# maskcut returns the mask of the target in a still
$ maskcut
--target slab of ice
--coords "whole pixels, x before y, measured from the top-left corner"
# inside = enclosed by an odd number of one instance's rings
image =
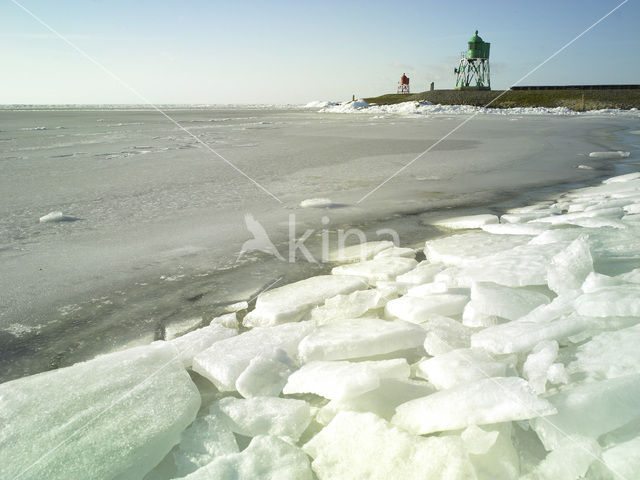
[[[509,358],[495,359],[483,349],[473,348],[466,348],[451,351],[422,361],[418,364],[416,374],[421,377],[426,379],[439,390],[448,389],[461,384],[490,377],[503,377],[514,371],[515,357]]]
[[[601,472],[602,477],[614,479],[620,478],[629,479],[633,478],[640,470],[640,435],[630,440],[619,444],[605,450],[602,454],[602,461],[605,465],[599,464],[595,464],[596,470]]]
[[[421,327],[404,321],[387,321],[376,318],[362,318],[353,320],[348,320],[318,327],[300,342],[298,351],[300,360],[304,363],[315,360],[341,360],[361,358],[415,348],[423,344],[426,333]]]
[[[428,261],[432,263],[441,263],[447,265],[461,265],[472,260],[488,256],[508,250],[517,246],[526,244],[531,238],[526,236],[494,235],[484,232],[472,232],[470,233],[460,234],[427,241],[425,245],[424,253]]]
[[[482,226],[482,230],[491,234],[504,235],[538,235],[549,229],[549,225],[542,223],[502,223],[498,224],[488,224]]]
[[[465,428],[471,425],[480,425],[533,418],[552,414],[557,411],[548,401],[538,398],[531,390],[527,382],[519,377],[496,377],[478,380],[449,389],[440,391],[428,396],[410,401],[398,407],[391,422],[406,430],[420,435],[435,432]]]
[[[371,412],[386,420],[391,420],[397,406],[410,400],[428,395],[435,391],[432,385],[421,380],[401,379],[381,379],[380,386],[376,389],[365,393],[359,396],[340,400],[332,400],[318,412],[317,421],[325,425],[329,423],[340,411],[346,410],[362,412]]]
[[[491,224],[496,224],[500,221],[497,216],[492,214],[480,214],[476,215],[455,217],[437,220],[429,223],[433,225],[444,227],[450,229],[471,229],[480,228],[484,225]]]
[[[561,340],[576,334],[590,326],[590,319],[573,315],[549,322],[515,321],[487,328],[473,334],[471,338],[471,346],[485,349],[494,354],[504,354],[530,351],[537,344],[546,340]]]
[[[451,292],[449,287],[446,283],[442,282],[433,282],[415,286],[408,289],[406,295],[416,297],[425,297],[430,296],[436,294],[453,293],[455,292]]]
[[[548,283],[550,289],[559,294],[570,291],[579,289],[588,275],[593,271],[593,262],[586,236],[581,236],[575,240],[564,250],[553,257],[547,271]]]
[[[247,398],[258,396],[279,396],[291,373],[295,372],[296,367],[285,351],[280,349],[277,349],[269,354],[261,354],[252,359],[249,364],[238,377],[235,383],[236,390],[244,397]]]
[[[231,430],[241,435],[252,437],[260,435],[269,435],[287,438],[296,443],[311,421],[311,413],[309,404],[301,400],[272,397],[255,397],[248,399],[238,399],[234,397],[225,397],[217,402],[211,409],[217,408],[225,417]]]
[[[304,317],[312,308],[325,302],[325,300],[339,294],[347,294],[357,290],[368,288],[367,282],[358,277],[337,275],[319,275],[261,293],[257,298],[255,309],[247,314],[242,323],[249,328],[259,326],[266,327],[284,323],[298,321]]]
[[[503,323],[507,320],[494,315],[490,315],[479,311],[474,307],[473,302],[468,302],[464,309],[462,317],[462,324],[468,327],[487,327]]]
[[[520,479],[525,480],[554,480],[558,479],[575,480],[583,479],[591,464],[598,461],[601,449],[598,443],[593,439],[576,436],[565,438],[553,451],[549,453],[541,463],[531,472]]]
[[[640,180],[640,172],[634,172],[632,173],[615,176],[604,180],[602,183],[605,184],[617,183],[624,182],[628,182],[634,180]]]
[[[473,425],[464,430],[461,435],[477,476],[478,480],[506,479],[518,479],[520,472],[520,459],[512,441],[512,423],[502,423],[482,428]]]
[[[640,389],[638,385],[640,375],[635,374],[597,382],[592,382],[566,389],[546,398],[557,410],[557,414],[545,418],[533,419],[530,422],[546,449],[551,451],[561,445],[566,436],[578,435],[596,439],[601,435],[611,431],[624,425],[640,415]]]
[[[418,264],[415,268],[397,277],[395,281],[399,282],[418,285],[432,282],[436,274],[442,270],[445,266],[424,261]]]
[[[376,255],[385,250],[394,247],[394,243],[390,241],[374,241],[372,242],[367,242],[338,249],[329,253],[328,260],[333,263],[353,263],[370,260]]]
[[[445,316],[461,314],[465,306],[469,299],[468,295],[454,294],[436,294],[423,297],[404,296],[386,303],[385,312],[388,316],[393,317],[413,323],[422,323],[429,315],[434,314]]]
[[[64,212],[58,211],[53,211],[39,218],[39,223],[51,223],[64,222],[76,220],[74,217],[67,216],[62,213]]]
[[[273,327],[263,328],[255,328],[242,334],[217,342],[209,348],[194,357],[193,364],[193,370],[208,379],[221,391],[235,391],[237,379],[249,365],[251,360],[261,355],[270,357],[279,349],[284,350],[289,357],[296,357],[298,344],[314,327],[314,322],[305,322],[285,324]]]
[[[424,345],[425,351],[430,355],[434,356],[446,353],[456,349],[465,348],[470,347],[470,341],[473,330],[469,329],[453,319],[447,317],[434,315],[429,317],[425,322],[421,324],[426,331],[426,335]]]
[[[471,288],[471,304],[475,310],[488,315],[493,315],[511,320],[515,320],[522,317],[527,314],[535,308],[549,303],[549,298],[545,295],[539,292],[522,288],[514,288],[487,282],[473,282]]]
[[[379,258],[363,262],[340,265],[332,269],[332,275],[350,276],[352,275],[361,278],[366,278],[371,285],[375,286],[377,281],[389,281],[394,280],[397,276],[409,271],[416,267],[417,263],[413,258],[393,257]]]
[[[549,369],[557,357],[559,347],[557,341],[543,341],[534,347],[528,356],[523,366],[523,376],[528,380],[531,387],[535,393],[540,394],[545,393]]]
[[[219,324],[213,324],[196,330],[195,330],[171,341],[171,343],[178,351],[181,360],[186,367],[191,367],[193,359],[196,355],[212,346],[215,342],[237,335],[237,330],[225,327]]]
[[[549,216],[552,212],[548,210],[542,210],[540,211],[515,213],[515,212],[506,213],[500,217],[501,224],[518,224],[533,221],[535,222],[536,219],[545,217]]]
[[[576,311],[581,315],[587,315],[596,317],[633,316],[640,316],[640,285],[625,285],[627,286],[604,287],[592,292],[586,293],[576,299],[575,304]]]
[[[208,414],[196,419],[181,435],[180,443],[173,452],[174,460],[178,476],[184,476],[208,464],[215,458],[222,455],[237,453],[239,449],[234,434],[219,414],[213,413]]]
[[[202,326],[203,322],[202,316],[196,316],[198,317],[185,318],[171,321],[164,325],[164,331],[163,340],[170,341],[182,336],[198,327]]]
[[[324,208],[331,207],[334,203],[328,198],[312,198],[310,199],[306,199],[300,202],[299,206],[303,208]]]
[[[409,374],[409,366],[404,359],[373,362],[323,361],[317,361],[308,363],[290,376],[286,385],[283,390],[283,394],[308,393],[313,393],[329,399],[341,400],[351,397],[355,397],[379,387],[381,378],[407,378]]]
[[[313,476],[307,455],[300,449],[276,437],[270,436],[258,436],[253,438],[248,447],[240,453],[226,455],[218,457],[208,464],[184,478],[184,480],[209,480],[213,479],[254,480],[258,479],[285,480],[312,480]]]
[[[323,430],[302,447],[313,458],[312,467],[319,480],[339,479],[344,480],[386,480],[393,478],[408,480],[438,479],[443,480],[459,480],[476,478],[460,437],[433,437],[425,438],[412,435],[392,425],[371,413],[341,412]]]
[[[374,259],[389,257],[402,257],[415,259],[416,250],[412,248],[400,247],[394,247],[396,246],[383,250],[379,253],[374,256]]]
[[[640,373],[640,324],[617,331],[600,333],[587,342],[579,346],[575,353],[575,359],[567,367],[568,373],[586,375],[588,381],[614,378],[626,375]]]
[[[174,347],[164,341],[102,356],[90,361],[4,383],[0,387],[0,478],[92,479],[123,478],[141,478],[159,462],[180,439],[180,433],[193,421],[200,406],[200,395],[183,366]]]
[[[521,245],[506,251],[470,261],[462,267],[460,275],[477,282],[491,282],[506,286],[517,287],[539,285],[547,285],[547,268],[552,258],[567,245],[558,243],[544,245]],[[523,236],[497,236],[501,238],[528,238]]]
[[[608,159],[613,159],[626,158],[630,157],[630,152],[620,151],[609,151],[605,152],[593,152],[589,153],[589,158]]]
[[[576,298],[580,295],[580,291],[571,291],[557,296],[550,303],[542,305],[536,308],[523,317],[520,318],[519,321],[542,323],[549,322],[570,314],[574,312],[574,303]]]
[[[328,324],[362,316],[368,312],[382,307],[386,304],[388,300],[395,298],[394,295],[387,295],[386,292],[376,289],[371,289],[367,290],[359,290],[347,295],[338,295],[327,300],[322,306],[314,308],[311,312],[311,319],[315,321],[318,325]]]
[[[540,218],[535,221],[539,223],[548,223],[554,225],[571,224],[585,220],[590,219],[602,218],[603,217],[610,219],[620,219],[624,214],[624,210],[620,207],[614,207],[612,208],[601,208],[594,210],[570,213]],[[593,227],[597,227],[599,225],[592,225]]]
[[[214,318],[210,321],[210,325],[217,324],[227,328],[238,330],[239,328],[238,320],[236,311],[234,311]],[[239,308],[240,310],[248,308],[246,302],[240,302],[226,308]],[[246,305],[243,307],[240,305],[242,304]]]

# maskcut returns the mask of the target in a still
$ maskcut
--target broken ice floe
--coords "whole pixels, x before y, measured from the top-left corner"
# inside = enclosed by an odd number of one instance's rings
[[[599,480],[636,477],[640,469],[640,348],[640,173],[617,176],[592,187],[576,189],[552,200],[509,210],[499,217],[488,215],[449,219],[446,226],[474,231],[427,240],[424,262],[416,263],[414,249],[397,247],[391,242],[371,242],[333,252],[334,272],[261,293],[253,310],[244,301],[202,328],[200,317],[165,324],[165,341],[100,357],[91,361],[0,385],[0,478],[143,478],[150,470],[149,479],[259,478],[298,479],[365,478],[538,479],[565,478]],[[50,445],[62,443],[59,449],[48,454]]]

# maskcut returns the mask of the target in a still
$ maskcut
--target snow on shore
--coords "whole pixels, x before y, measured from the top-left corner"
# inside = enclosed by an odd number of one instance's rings
[[[354,479],[520,479],[600,479],[635,478],[640,470],[640,354],[640,177],[628,174],[563,194],[555,201],[510,210],[496,222],[485,215],[440,221],[442,227],[472,230],[426,241],[424,262],[418,263],[390,244],[376,259],[336,266],[333,276],[314,277],[262,293],[244,324],[269,308],[280,313],[279,321],[237,331],[227,317],[173,340],[102,356],[88,362],[0,384],[0,478],[36,478],[141,478],[153,468],[152,478],[203,478]],[[201,396],[186,372],[196,369]],[[64,448],[50,449],[61,440]],[[375,266],[381,270],[372,282]]]
[[[625,114],[640,117],[640,113],[637,109],[625,110],[606,109],[583,112],[578,112],[565,107],[557,107],[553,108],[543,107],[486,108],[467,105],[435,105],[427,101],[412,101],[389,105],[370,104],[361,99],[353,101],[330,105],[317,105],[322,107],[318,112],[329,113],[366,113],[378,115],[396,114],[434,115],[443,114],[447,115],[464,114],[520,115],[612,115]]]

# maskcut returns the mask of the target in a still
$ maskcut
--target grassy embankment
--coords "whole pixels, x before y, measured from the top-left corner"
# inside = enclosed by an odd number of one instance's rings
[[[545,90],[507,91],[439,90],[429,91],[413,94],[388,94],[376,97],[364,98],[368,103],[387,104],[392,104],[410,101],[428,101],[434,104],[484,106],[495,99],[488,107],[493,108],[536,107],[565,107],[579,111],[612,108],[625,109],[640,108],[640,90],[607,89],[609,90]]]

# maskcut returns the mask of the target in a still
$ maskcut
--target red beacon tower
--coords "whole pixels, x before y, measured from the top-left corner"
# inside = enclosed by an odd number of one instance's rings
[[[409,77],[408,77],[403,73],[399,82],[398,85],[397,93],[400,94],[408,94],[410,93],[409,82]]]

